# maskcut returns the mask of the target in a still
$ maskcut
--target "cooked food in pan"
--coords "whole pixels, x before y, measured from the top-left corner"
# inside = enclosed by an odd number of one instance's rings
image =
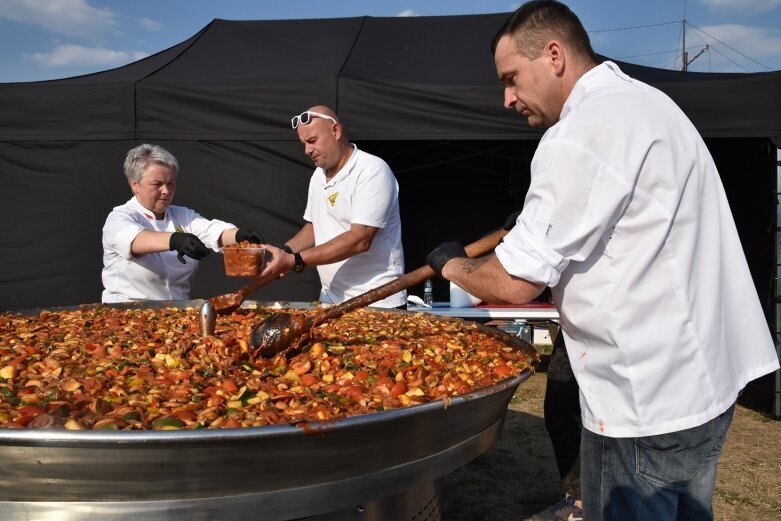
[[[376,412],[441,399],[445,400],[495,383],[528,368],[537,357],[533,350],[507,343],[484,327],[454,319],[446,320],[423,314],[358,310],[315,328],[311,343],[295,355],[254,358],[249,340],[254,325],[275,310],[270,308],[242,309],[217,319],[214,336],[201,337],[196,308],[127,309],[99,306],[90,309],[42,312],[36,316],[0,313],[0,428],[35,428],[157,430],[252,427],[280,423],[305,423]]]

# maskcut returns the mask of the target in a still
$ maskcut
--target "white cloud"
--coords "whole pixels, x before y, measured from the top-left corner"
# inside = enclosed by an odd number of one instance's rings
[[[40,27],[55,32],[75,36],[94,36],[105,32],[117,24],[117,15],[110,10],[102,8],[96,8],[89,5],[86,0],[1,0],[0,5],[0,17],[17,22]]]
[[[162,27],[162,23],[156,21],[149,18],[143,18],[139,20],[140,26],[144,29],[150,31],[159,31]]]
[[[736,24],[723,24],[694,28],[695,34],[705,42],[714,46],[718,51],[738,63],[746,65],[746,59],[730,50],[734,49],[744,55],[772,68],[778,66],[778,58],[781,54],[781,31],[774,29],[762,28]],[[757,70],[753,65],[750,70]],[[732,49],[724,48],[725,45]]]
[[[781,0],[699,0],[701,4],[711,9],[719,11],[728,11],[740,13],[755,14],[773,10],[781,5]]]
[[[117,51],[100,47],[86,47],[70,44],[65,44],[55,47],[50,53],[36,53],[25,55],[25,58],[45,67],[77,66],[92,67],[98,66],[107,67],[119,66],[147,57],[148,53],[137,51]]]
[[[397,16],[400,17],[412,17],[419,16],[411,9],[406,9],[398,14]]]

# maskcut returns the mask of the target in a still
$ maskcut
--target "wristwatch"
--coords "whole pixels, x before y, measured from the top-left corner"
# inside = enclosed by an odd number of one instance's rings
[[[296,253],[293,253],[295,261],[293,269],[293,271],[297,273],[301,273],[304,269],[306,265],[305,264],[301,255],[299,252],[294,252]]]

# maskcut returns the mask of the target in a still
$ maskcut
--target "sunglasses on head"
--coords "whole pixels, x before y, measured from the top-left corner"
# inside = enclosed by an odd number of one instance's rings
[[[310,123],[314,117],[318,117],[323,119],[327,119],[331,121],[335,124],[338,122],[333,118],[324,114],[312,111],[305,111],[299,115],[292,117],[291,122],[292,128],[295,129],[300,125],[298,124],[306,125]]]

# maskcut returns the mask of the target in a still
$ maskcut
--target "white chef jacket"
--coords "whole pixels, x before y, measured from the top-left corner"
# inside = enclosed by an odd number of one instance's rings
[[[691,122],[665,94],[622,73],[615,63],[606,62],[586,73],[576,84],[564,106],[559,122],[545,133],[532,161],[530,187],[518,222],[495,252],[508,273],[552,288],[574,373],[580,386],[583,427],[609,437],[638,437],[677,431],[701,425],[728,409],[748,382],[779,367],[769,328],[758,300],[718,172],[706,146]]]
[[[185,265],[178,260],[176,251],[167,251],[134,256],[131,252],[131,244],[140,231],[146,230],[158,232],[185,232],[194,234],[209,248],[219,252],[219,238],[226,229],[236,228],[232,224],[218,220],[208,220],[189,208],[178,206],[169,206],[163,220],[157,220],[152,212],[142,206],[134,196],[125,204],[115,207],[108,216],[103,229],[102,242],[104,251],[102,277],[103,284],[102,301],[108,303],[141,300],[185,300],[190,298],[191,279],[197,269],[199,261],[185,256]]]
[[[380,158],[364,152],[354,146],[353,153],[344,166],[330,181],[326,181],[325,173],[320,167],[315,170],[310,180],[307,205],[303,218],[312,223],[316,246],[350,230],[352,222],[379,228],[368,251],[338,262],[317,266],[322,287],[320,297],[320,302],[339,303],[396,279],[404,273],[403,249],[401,242],[401,227],[398,200],[398,184],[389,166]],[[406,291],[401,291],[372,305],[379,307],[392,308],[406,304]]]

